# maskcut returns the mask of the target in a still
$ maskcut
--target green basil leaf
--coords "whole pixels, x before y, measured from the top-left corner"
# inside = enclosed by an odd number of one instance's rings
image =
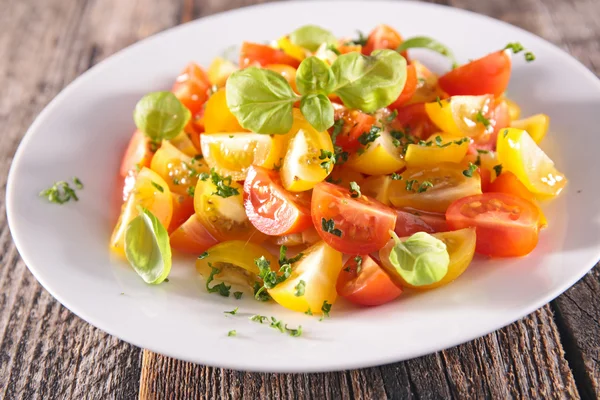
[[[134,269],[147,284],[158,284],[164,281],[171,270],[172,258],[168,232],[158,219],[149,211],[145,209],[141,209],[139,215],[129,222],[125,232],[125,250],[126,258]]]
[[[406,77],[406,60],[395,51],[386,49],[373,52],[369,57],[356,52],[344,54],[338,57],[331,67],[337,82],[334,91],[341,99],[347,107],[359,109],[365,112],[370,113],[387,106],[397,99],[405,85]]]
[[[420,36],[408,39],[401,44],[396,50],[399,53],[412,48],[425,48],[436,52],[440,54],[449,58],[452,62],[454,67],[457,63],[455,57],[451,50],[447,47],[434,39],[428,37]]]
[[[447,273],[450,260],[449,256],[445,243],[429,234],[424,232],[419,232],[402,241],[392,232],[394,238],[396,243],[389,256],[389,260],[396,270],[399,275],[407,282],[415,286],[419,286],[428,285],[440,281]]]
[[[329,94],[335,85],[335,77],[330,67],[322,60],[314,56],[311,56],[302,61],[297,70],[296,75],[296,84],[300,93],[304,95],[318,93]]]
[[[242,127],[257,133],[270,134],[285,134],[291,129],[293,121],[292,107],[299,98],[293,91],[288,82],[279,74],[273,71],[251,67],[232,73],[229,77],[226,84],[226,93],[227,105]]]
[[[145,133],[149,138],[156,142],[171,139],[178,135],[188,123],[191,118],[191,113],[177,98],[172,92],[154,92],[146,95],[137,103],[133,115],[135,123],[138,129]]]
[[[292,32],[289,36],[290,41],[294,44],[314,52],[322,43],[331,44],[337,44],[337,38],[329,31],[314,25],[305,25]]]
[[[334,109],[328,97],[323,94],[310,94],[301,98],[300,109],[305,118],[317,131],[321,132],[325,131],[334,124]]]

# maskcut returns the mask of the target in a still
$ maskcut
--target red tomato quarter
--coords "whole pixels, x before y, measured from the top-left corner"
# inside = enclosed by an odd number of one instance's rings
[[[349,190],[340,187],[326,182],[321,182],[313,188],[311,210],[313,222],[320,236],[328,245],[341,252],[348,254],[368,254],[378,250],[386,244],[389,238],[389,231],[394,229],[396,221],[396,215],[394,210],[375,200],[363,195],[353,199]]]
[[[366,44],[362,49],[362,53],[369,56],[374,50],[383,49],[388,49],[395,50],[403,41],[401,35],[393,28],[384,24],[380,24],[369,35]],[[402,54],[406,59],[406,52]]]
[[[401,288],[395,284],[379,264],[372,258],[368,255],[361,255],[349,259],[338,276],[336,288],[338,294],[353,303],[365,306],[377,306],[391,301],[398,297],[402,292]]]
[[[507,51],[502,50],[490,54],[482,58],[478,59],[454,69],[439,78],[439,84],[441,88],[451,96],[458,95],[477,95],[492,94],[495,96],[501,96],[505,91],[509,81],[511,73],[511,59]]]
[[[172,90],[175,95],[190,111],[193,117],[200,113],[204,104],[208,97],[208,92],[210,85],[207,75],[203,69],[198,65],[192,62],[187,66],[177,78]]]
[[[335,112],[335,120],[344,119],[344,124],[341,131],[336,137],[336,141],[334,144],[342,147],[344,151],[350,152],[354,152],[359,149],[361,145],[358,139],[362,134],[370,131],[372,126],[376,123],[376,118],[373,116],[362,112],[358,110],[348,110],[344,107],[338,107]],[[334,127],[331,131],[333,132]]]
[[[415,233],[420,232],[434,233],[441,232],[445,232],[449,230],[444,214],[433,213],[413,210],[396,210],[397,218],[395,229],[395,233],[400,237],[410,236]]]
[[[218,242],[208,231],[199,218],[194,214],[189,217],[188,220],[170,234],[170,244],[172,248],[178,251],[191,254],[199,255],[211,247],[217,244]]]
[[[305,193],[293,194],[287,191],[281,186],[278,174],[274,171],[252,165],[248,170],[247,177],[244,184],[244,205],[249,221],[260,231],[269,235],[285,235],[304,231],[312,225],[309,200],[302,197],[307,195]]]
[[[290,56],[281,50],[266,45],[248,42],[244,42],[241,48],[239,62],[240,68],[245,68],[251,66],[266,66],[272,64],[284,64],[289,65],[295,68],[299,67],[300,61]]]
[[[396,109],[397,113],[396,119],[392,125],[393,128],[402,130],[406,133],[424,140],[426,140],[432,135],[439,132],[439,128],[433,123],[426,112],[424,103],[417,103],[400,107]]]
[[[388,106],[391,109],[396,109],[400,107],[410,100],[415,92],[417,88],[418,83],[415,65],[412,64],[407,66],[406,73],[406,80],[405,85],[401,93],[397,99],[393,103]]]
[[[540,217],[538,207],[525,199],[510,194],[500,193],[486,193],[479,195],[469,196],[458,200],[451,204],[446,213],[446,217],[449,227],[454,230],[475,226],[477,235],[476,252],[482,254],[497,257],[523,256],[531,252],[537,244],[539,227],[538,222]]]

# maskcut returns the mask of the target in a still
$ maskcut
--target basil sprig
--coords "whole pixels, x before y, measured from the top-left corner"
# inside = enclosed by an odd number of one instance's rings
[[[290,41],[294,44],[304,48],[313,52],[317,50],[322,43],[331,44],[335,45],[337,42],[337,38],[329,31],[316,25],[305,25],[292,32],[289,36]]]
[[[178,135],[188,123],[191,118],[191,113],[177,98],[172,92],[152,92],[144,96],[136,105],[133,116],[137,128],[150,138],[154,142],[171,139]]]
[[[241,126],[254,132],[266,134],[286,134],[291,128],[293,121],[292,109],[295,102],[300,100],[300,110],[309,123],[319,131],[324,131],[333,125],[333,106],[327,96],[332,93],[338,95],[346,106],[370,113],[389,105],[400,95],[406,80],[406,60],[394,50],[381,50],[366,56],[356,52],[344,54],[338,57],[330,67],[323,61],[313,56],[302,61],[296,73],[296,85],[301,96],[296,95],[287,81],[275,72],[254,67],[235,72],[229,78],[226,85],[226,95],[228,108],[236,117]]]

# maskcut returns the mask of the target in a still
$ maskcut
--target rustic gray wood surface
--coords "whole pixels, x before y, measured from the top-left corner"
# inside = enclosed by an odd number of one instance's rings
[[[147,36],[183,22],[225,10],[262,2],[254,0],[10,0],[0,0],[0,169],[1,188],[0,243],[0,398],[91,399],[238,398],[328,398],[600,398],[600,270],[598,266],[565,294],[522,320],[487,336],[457,347],[421,358],[382,367],[335,373],[311,374],[254,374],[193,365],[136,348],[104,333],[82,321],[58,303],[40,286],[21,260],[12,242],[6,221],[4,199],[6,176],[18,143],[35,117],[62,88],[93,65],[117,51]],[[517,1],[439,0],[435,2],[467,9],[501,19],[533,32],[565,49],[598,75],[600,71],[600,0],[521,0]]]

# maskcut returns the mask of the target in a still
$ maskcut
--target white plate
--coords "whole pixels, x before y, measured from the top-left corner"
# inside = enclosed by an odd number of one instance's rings
[[[210,17],[166,31],[139,43],[101,63],[72,83],[41,113],[21,143],[10,172],[7,191],[7,213],[13,237],[23,259],[41,284],[65,306],[93,325],[135,345],[170,356],[212,366],[259,371],[327,371],[370,366],[403,360],[447,348],[483,335],[511,323],[547,303],[581,278],[600,257],[599,210],[600,187],[592,174],[599,169],[600,83],[586,68],[558,48],[529,33],[493,19],[450,8],[420,3],[362,2],[286,2],[242,9]],[[195,272],[192,260],[175,262],[169,283],[147,287],[123,261],[111,259],[107,245],[114,218],[114,206],[110,205],[121,155],[134,127],[131,113],[138,98],[150,91],[169,88],[176,74],[192,59],[205,66],[225,48],[245,40],[266,41],[307,23],[322,25],[338,35],[354,35],[357,28],[367,32],[378,23],[391,24],[406,37],[423,34],[439,39],[453,49],[460,61],[476,58],[505,46],[507,42],[518,41],[536,54],[536,62],[525,63],[521,55],[514,57],[514,68],[508,94],[522,106],[524,115],[542,112],[551,115],[551,131],[542,146],[571,180],[563,194],[544,208],[551,226],[542,232],[538,248],[528,257],[503,260],[477,260],[455,283],[431,292],[407,296],[379,308],[355,309],[340,302],[333,307],[331,319],[325,321],[289,312],[279,306],[206,294],[203,281]],[[37,194],[54,181],[79,176],[85,184],[78,202],[59,206],[45,202]],[[302,324],[305,334],[295,339],[247,319],[255,313],[278,317],[293,326]],[[447,64],[436,55],[421,51],[418,56],[441,69]],[[238,316],[225,316],[223,312],[240,306]],[[230,329],[237,329],[238,337],[227,337]]]

